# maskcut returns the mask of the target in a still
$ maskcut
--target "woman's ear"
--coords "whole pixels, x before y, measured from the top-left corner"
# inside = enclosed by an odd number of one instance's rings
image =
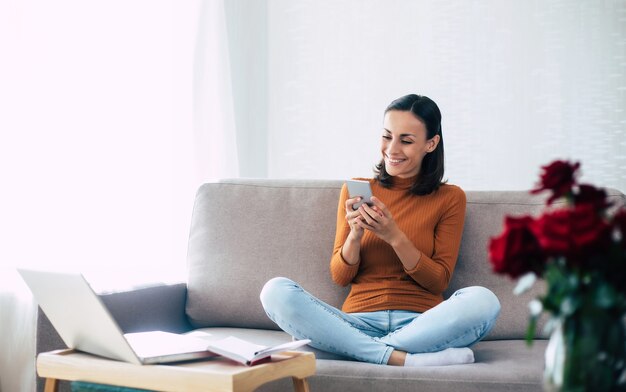
[[[428,139],[427,145],[428,143],[427,149],[427,153],[429,153],[433,152],[436,148],[440,140],[440,136],[439,135],[435,135],[434,137],[429,140]]]

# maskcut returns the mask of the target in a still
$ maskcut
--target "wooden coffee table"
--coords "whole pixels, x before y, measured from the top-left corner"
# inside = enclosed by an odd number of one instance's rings
[[[59,350],[40,354],[37,358],[37,371],[40,377],[46,378],[45,392],[57,392],[58,380],[81,381],[158,391],[170,391],[175,392],[190,391],[251,391],[268,382],[291,376],[296,392],[309,392],[307,378],[315,373],[315,355],[309,352],[288,352],[272,356],[272,361],[254,366],[247,367],[219,357],[201,361],[164,365],[137,365],[108,359],[72,350]]]

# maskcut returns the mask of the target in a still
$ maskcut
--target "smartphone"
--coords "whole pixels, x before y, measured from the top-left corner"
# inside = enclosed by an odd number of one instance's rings
[[[369,181],[359,180],[347,180],[346,182],[351,199],[352,198],[359,196],[363,199],[353,205],[353,209],[356,210],[360,207],[363,202],[371,206],[374,204],[371,202],[372,192]]]

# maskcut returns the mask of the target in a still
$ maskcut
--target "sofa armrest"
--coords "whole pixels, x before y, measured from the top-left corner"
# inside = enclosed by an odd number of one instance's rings
[[[158,330],[177,333],[182,333],[190,331],[192,327],[187,318],[185,311],[187,288],[185,283],[171,285],[161,285],[129,291],[100,295],[102,300],[113,316],[124,333]]]
[[[157,330],[179,333],[190,331],[192,328],[186,316],[185,309],[187,290],[185,283],[170,285],[161,285],[121,292],[100,295],[100,297],[124,333]],[[37,354],[66,347],[60,337],[43,312],[39,309],[37,318],[36,349]],[[43,381],[37,377],[37,388],[40,392],[43,387]]]

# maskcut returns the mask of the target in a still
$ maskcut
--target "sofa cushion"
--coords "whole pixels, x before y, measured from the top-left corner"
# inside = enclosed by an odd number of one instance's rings
[[[190,321],[195,327],[222,326],[277,329],[276,325],[264,314],[259,298],[260,290],[268,280],[277,276],[284,276],[297,281],[321,299],[335,306],[341,306],[348,289],[336,286],[330,278],[329,265],[335,233],[336,209],[342,181],[241,180],[203,185],[198,191],[193,212],[188,252],[188,266],[189,270],[187,311]]]
[[[477,362],[468,365],[412,368],[406,368],[347,361],[340,357],[305,347],[304,351],[312,351],[316,353],[317,363],[316,375],[309,379],[311,390],[374,391],[392,390],[397,391],[447,391],[456,390],[499,391],[505,390],[510,391],[541,390],[542,373],[544,360],[543,356],[547,341],[538,339],[530,348],[521,340],[482,341],[472,347]],[[275,345],[292,340],[289,335],[281,331],[238,328],[204,328],[196,331],[209,339],[217,339],[228,336],[232,336],[266,345]],[[280,380],[262,387],[257,391],[291,390],[291,380]]]
[[[475,354],[476,362],[472,364],[449,366],[437,366],[410,368],[332,360],[318,360],[316,375],[309,379],[311,390],[340,390],[345,392],[378,391],[410,392],[418,390],[422,392],[435,391],[499,391],[538,391],[542,389],[543,352],[546,346],[546,340],[537,341],[530,349],[520,340],[482,341],[472,347]],[[268,385],[267,391],[280,389]]]
[[[521,339],[525,337],[529,314],[527,304],[540,293],[544,292],[542,281],[535,285],[532,290],[520,296],[516,296],[511,293],[517,283],[506,277],[493,273],[488,258],[488,247],[489,239],[502,231],[505,215],[539,214],[545,205],[542,197],[530,195],[526,192],[466,191],[467,199],[466,218],[459,256],[452,280],[446,293],[446,297],[461,287],[478,285],[487,287],[495,293],[501,302],[501,313],[494,328],[489,335],[488,339]],[[542,335],[541,324],[537,331]]]
[[[497,295],[502,305],[502,309],[496,325],[486,339],[525,339],[529,316],[528,303],[533,299],[545,293],[545,283],[540,279],[531,290],[519,296],[512,294],[516,282],[504,276],[493,273],[488,258],[488,246],[490,238],[502,232],[505,215],[539,215],[545,210],[545,195],[531,195],[526,191],[466,191],[467,203],[465,225],[457,265],[449,287],[445,294],[446,298],[458,288],[475,285],[481,285],[489,288]],[[614,189],[608,189],[609,200],[616,206],[625,204],[626,199],[622,193]],[[545,317],[537,324],[536,337],[547,338],[543,328]]]

